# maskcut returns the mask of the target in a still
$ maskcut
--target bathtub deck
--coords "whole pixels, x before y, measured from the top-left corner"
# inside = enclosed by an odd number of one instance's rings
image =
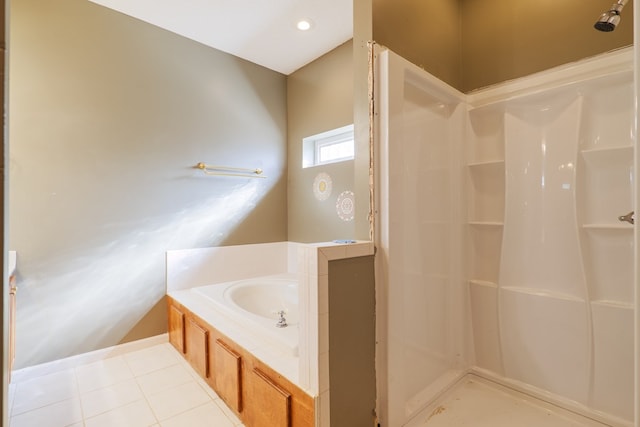
[[[430,427],[460,427],[464,426],[481,427],[606,427],[606,425],[564,410],[533,398],[501,387],[474,377],[467,377],[444,396],[427,415],[421,416],[409,423],[407,427],[425,426]]]

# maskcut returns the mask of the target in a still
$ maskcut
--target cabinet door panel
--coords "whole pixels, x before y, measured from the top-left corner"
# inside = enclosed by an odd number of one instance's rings
[[[291,405],[291,394],[283,389],[258,368],[254,368],[250,382],[251,387],[249,396],[252,398],[251,405],[247,405],[247,412],[250,408],[250,426],[255,427],[265,426],[274,427],[290,427]]]
[[[218,339],[215,344],[214,355],[214,365],[213,370],[215,379],[216,391],[227,404],[227,405],[238,413],[242,412],[241,385],[241,356],[222,341]]]
[[[196,323],[194,319],[189,318],[186,323],[186,353],[187,359],[194,369],[204,378],[208,378],[208,330]]]
[[[173,305],[169,305],[169,328],[169,341],[179,352],[183,353],[185,352],[184,331],[184,313],[177,308]]]

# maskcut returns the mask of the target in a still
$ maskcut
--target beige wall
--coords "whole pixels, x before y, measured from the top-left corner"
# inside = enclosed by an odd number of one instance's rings
[[[336,211],[336,201],[339,194],[345,190],[354,191],[354,161],[349,161],[302,169],[302,139],[314,135],[353,123],[353,43],[349,41],[287,77],[288,125],[288,228],[289,240],[300,242],[313,242],[355,238],[355,221],[345,222],[339,218]],[[313,190],[314,178],[321,172],[329,174],[332,179],[333,187],[331,195],[327,200],[321,201],[315,198]]]
[[[164,296],[164,251],[171,249],[287,240],[286,183],[286,77],[84,0],[22,0],[11,3],[9,103],[10,175],[10,247],[18,251],[18,279],[17,368],[89,351],[166,331]],[[198,162],[263,168],[268,179],[207,177],[190,167]]]
[[[368,76],[370,72],[370,43],[373,39],[372,34],[372,7],[371,0],[353,0],[354,19],[353,26],[353,114],[356,154],[354,162],[354,192],[359,199],[371,197],[370,178],[372,171],[370,145],[371,141],[370,130],[372,123],[370,119],[370,84]],[[372,224],[370,220],[372,213],[370,202],[356,204],[355,217],[355,238],[361,240],[373,240]]]
[[[592,27],[599,16],[616,1],[604,0],[597,1],[569,0],[558,1],[550,0],[522,1],[503,0],[462,0],[462,68],[463,82],[460,88],[466,92],[474,89],[523,76],[633,44],[633,1],[629,2],[622,12],[622,20],[615,31],[608,33],[599,32]]]
[[[329,261],[329,325],[330,407],[331,427],[368,427],[374,425],[376,400],[375,347],[375,295],[374,256]]]
[[[452,0],[436,2],[427,2],[416,0],[371,0],[373,5],[373,37],[376,42],[387,47],[456,88],[464,92],[523,76],[625,46],[631,45],[633,40],[633,2],[629,2],[623,11],[621,23],[613,33],[601,33],[592,28],[596,20],[614,1],[554,0],[522,1],[506,0]]]
[[[376,42],[385,46],[401,56],[425,69],[438,78],[455,87],[459,87],[461,83],[461,37],[460,14],[460,0],[443,0],[435,1],[413,0],[372,0],[373,6],[373,38]]]

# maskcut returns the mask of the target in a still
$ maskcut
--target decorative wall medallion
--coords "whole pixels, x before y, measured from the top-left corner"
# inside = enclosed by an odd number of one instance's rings
[[[343,191],[338,197],[336,203],[336,208],[338,216],[344,221],[352,221],[354,218],[355,205],[354,198],[354,193],[351,191]]]
[[[332,180],[330,176],[326,173],[320,173],[314,178],[313,188],[314,194],[316,198],[321,201],[328,199],[331,194],[332,190]]]

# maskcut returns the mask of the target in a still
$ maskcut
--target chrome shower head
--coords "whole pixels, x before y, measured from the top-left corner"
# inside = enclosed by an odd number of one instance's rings
[[[620,13],[628,0],[618,0],[617,3],[613,4],[610,9],[602,14],[594,25],[594,28],[600,31],[606,32],[610,32],[614,30],[620,21]]]

